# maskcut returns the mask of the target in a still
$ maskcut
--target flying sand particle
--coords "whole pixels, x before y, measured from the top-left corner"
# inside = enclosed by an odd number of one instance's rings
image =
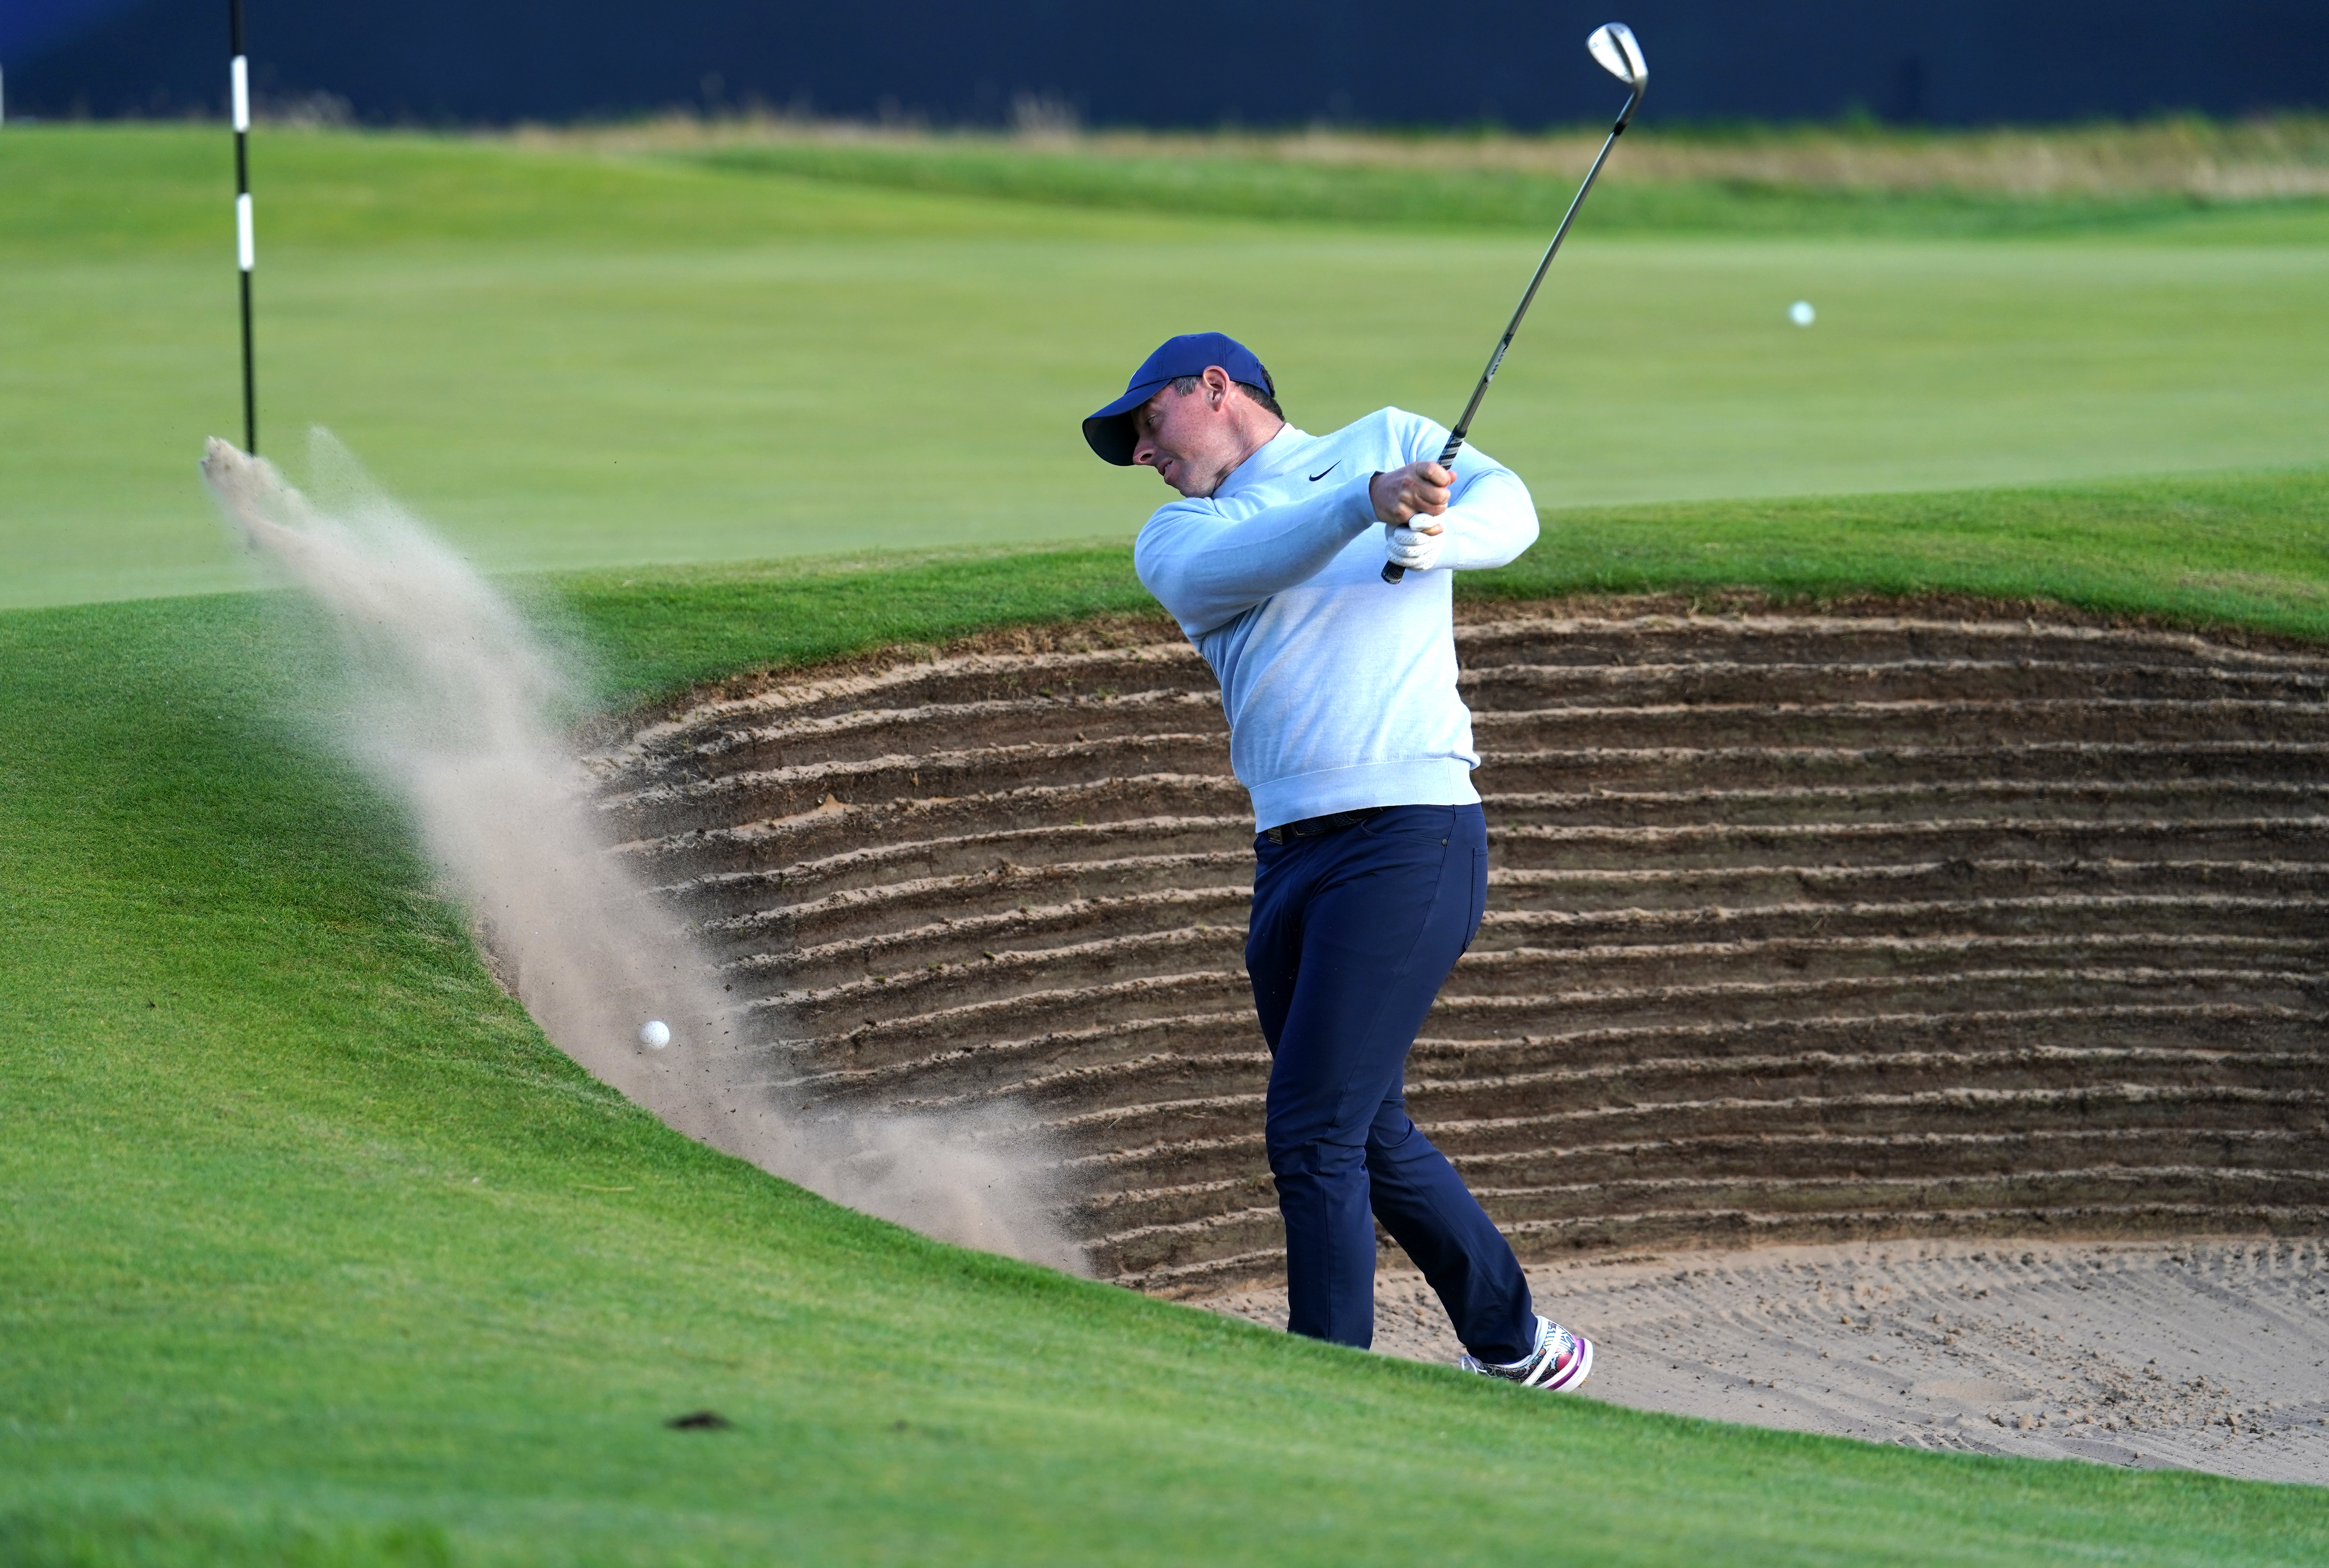
[[[840,1115],[802,1125],[776,1113],[766,1088],[775,1047],[750,1037],[684,930],[615,860],[588,803],[589,779],[553,716],[580,711],[581,694],[558,653],[492,585],[370,481],[343,446],[316,431],[312,464],[335,498],[316,506],[265,462],[213,439],[202,460],[205,480],[242,537],[327,612],[339,635],[344,670],[337,691],[316,695],[339,709],[335,740],[406,804],[438,872],[467,909],[489,967],[558,1046],[582,1067],[681,1131],[845,1204],[940,1239],[1082,1272],[1082,1254],[1054,1216],[1043,1140],[1026,1117],[1001,1108],[957,1117]]]

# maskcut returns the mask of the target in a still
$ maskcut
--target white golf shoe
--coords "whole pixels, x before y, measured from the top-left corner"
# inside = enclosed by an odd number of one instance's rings
[[[1466,1354],[1457,1364],[1465,1370],[1550,1391],[1571,1391],[1580,1386],[1591,1372],[1595,1352],[1594,1343],[1541,1316],[1536,1318],[1536,1337],[1532,1355],[1516,1363],[1489,1364]]]

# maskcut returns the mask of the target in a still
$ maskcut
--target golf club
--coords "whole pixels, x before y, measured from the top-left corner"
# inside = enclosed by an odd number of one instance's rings
[[[1613,75],[1628,83],[1630,95],[1572,201],[1488,363],[1465,410],[1437,460],[1442,466],[1451,463],[1465,444],[1471,423],[1578,212],[1619,135],[1626,129],[1645,92],[1648,75],[1645,61],[1629,27],[1614,22],[1598,28],[1589,38],[1589,49],[1594,59]],[[1388,562],[1381,570],[1382,581],[1396,584],[1403,579],[1405,569]]]
[[[246,453],[257,455],[252,315],[252,273],[256,258],[252,204],[248,176],[247,143],[250,122],[249,70],[245,52],[243,0],[230,0],[231,112],[235,143],[237,245],[240,279],[243,404]]]

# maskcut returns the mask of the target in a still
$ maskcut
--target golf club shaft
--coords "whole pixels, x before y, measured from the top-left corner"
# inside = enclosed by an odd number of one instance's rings
[[[245,452],[257,455],[252,306],[252,273],[256,258],[252,205],[248,175],[247,142],[250,119],[249,70],[244,48],[243,0],[230,0],[231,52],[231,111],[235,141],[237,250],[240,279],[240,335]]]
[[[1629,98],[1626,109],[1609,133],[1566,213],[1504,333],[1490,357],[1470,399],[1437,461],[1443,466],[1451,464],[1466,442],[1470,426],[1580,207],[1617,138],[1628,123],[1636,95]],[[1405,569],[1388,562],[1381,570],[1382,581],[1395,584],[1403,579]]]

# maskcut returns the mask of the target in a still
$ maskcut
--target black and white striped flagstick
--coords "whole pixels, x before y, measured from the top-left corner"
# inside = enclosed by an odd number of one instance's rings
[[[244,48],[243,0],[230,0],[232,59],[231,68],[231,110],[235,139],[237,245],[240,281],[243,406],[246,453],[257,455],[252,311],[252,273],[256,256],[252,203],[248,175],[247,144],[250,121],[249,70]]]

